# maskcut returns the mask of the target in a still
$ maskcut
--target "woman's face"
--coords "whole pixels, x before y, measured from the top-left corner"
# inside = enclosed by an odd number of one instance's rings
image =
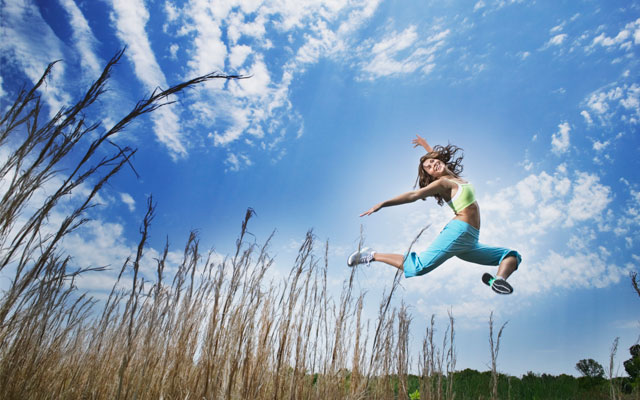
[[[442,161],[436,158],[429,158],[424,161],[422,165],[425,172],[433,177],[439,177],[445,174],[446,166]]]

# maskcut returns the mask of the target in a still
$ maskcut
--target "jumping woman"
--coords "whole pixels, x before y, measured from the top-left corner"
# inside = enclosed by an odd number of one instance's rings
[[[347,261],[349,266],[379,261],[404,271],[406,278],[422,275],[432,271],[448,259],[454,256],[469,262],[485,265],[499,265],[496,278],[486,272],[481,280],[499,294],[511,294],[514,288],[507,282],[508,277],[517,269],[522,257],[516,250],[489,246],[479,243],[480,213],[473,186],[468,182],[460,178],[463,167],[461,163],[463,156],[457,154],[461,149],[453,145],[430,147],[426,140],[418,136],[412,141],[414,147],[422,146],[428,153],[421,157],[418,172],[418,183],[419,189],[405,193],[377,204],[359,216],[369,216],[382,208],[415,202],[416,200],[434,197],[440,206],[445,202],[452,208],[455,216],[445,227],[427,249],[419,254],[412,252],[407,255],[380,253],[368,248],[364,248],[351,254]]]

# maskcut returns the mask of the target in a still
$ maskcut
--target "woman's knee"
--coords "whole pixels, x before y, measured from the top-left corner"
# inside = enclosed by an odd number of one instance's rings
[[[522,258],[520,254],[517,251],[513,250],[509,250],[503,257],[501,261],[500,260],[500,264],[507,263],[515,269],[513,270],[517,270],[521,262]]]

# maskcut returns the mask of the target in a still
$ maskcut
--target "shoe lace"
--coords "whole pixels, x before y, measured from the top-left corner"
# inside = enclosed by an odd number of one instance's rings
[[[366,264],[367,267],[370,267],[370,264],[373,259],[373,256],[371,252],[369,251],[364,254],[361,254],[360,257],[360,263],[362,264]]]

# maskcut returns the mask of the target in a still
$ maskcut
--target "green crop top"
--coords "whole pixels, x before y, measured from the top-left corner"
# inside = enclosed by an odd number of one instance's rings
[[[462,184],[456,181],[450,180],[458,185],[458,189],[454,197],[447,203],[452,209],[456,214],[475,202],[475,192],[472,184],[468,183]]]

